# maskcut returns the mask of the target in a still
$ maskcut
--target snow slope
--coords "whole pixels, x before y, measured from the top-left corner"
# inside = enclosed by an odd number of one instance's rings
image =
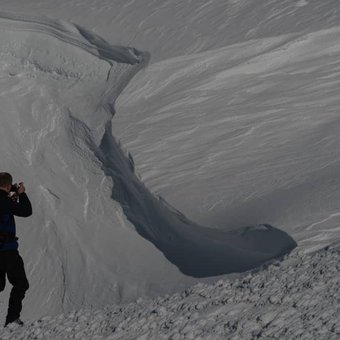
[[[228,227],[267,222],[284,229],[308,249],[328,244],[331,239],[338,238],[338,206],[339,196],[337,171],[339,156],[339,140],[337,134],[339,102],[337,98],[339,45],[338,34],[340,16],[338,2],[334,0],[262,0],[258,1],[240,0],[151,1],[147,0],[83,0],[60,1],[57,7],[52,0],[2,0],[2,8],[21,13],[41,14],[67,19],[92,29],[113,44],[128,44],[149,52],[151,56],[150,66],[138,75],[118,100],[113,134],[134,157],[136,169],[146,186],[198,223],[224,229]]]
[[[0,331],[1,339],[16,339],[20,340],[33,339],[109,339],[114,340],[139,339],[157,340],[164,339],[204,339],[215,340],[228,339],[232,340],[273,339],[308,339],[335,340],[340,338],[339,305],[339,290],[340,286],[339,273],[340,254],[339,246],[333,246],[308,255],[295,251],[282,262],[278,262],[261,271],[249,273],[237,279],[228,279],[220,280],[213,284],[198,284],[173,295],[166,295],[153,299],[140,299],[136,302],[124,305],[109,306],[100,310],[83,309],[52,317],[48,316],[28,324],[22,328],[14,327]]]
[[[125,176],[133,166],[146,186],[197,223],[224,231],[262,223],[270,223],[291,234],[298,242],[299,251],[309,252],[339,240],[339,165],[340,143],[337,131],[339,127],[339,8],[336,0],[266,0],[160,1],[76,0],[55,2],[51,0],[1,0],[1,9],[24,14],[45,15],[69,20],[98,33],[113,45],[130,45],[150,53],[149,66],[138,73],[120,95],[115,106],[117,111],[112,121],[113,134],[131,154],[129,163],[120,153]],[[95,69],[89,76],[90,82],[73,81],[73,93],[53,81],[40,87],[26,78],[24,85],[13,77],[10,83],[6,72],[1,87],[5,100],[1,107],[29,120],[23,113],[30,106],[33,112],[65,112],[58,108],[61,102],[76,108],[70,111],[86,125],[63,118],[66,126],[73,126],[71,136],[85,136],[68,143],[64,133],[53,146],[65,143],[59,155],[64,156],[65,145],[86,154],[86,166],[94,174],[86,192],[96,194],[83,197],[82,188],[89,178],[75,150],[61,167],[64,176],[55,176],[53,171],[39,172],[39,181],[34,170],[28,177],[26,164],[7,155],[15,175],[32,183],[31,192],[41,184],[53,182],[53,189],[34,193],[34,198],[45,209],[64,213],[65,217],[56,224],[47,216],[34,217],[35,234],[23,232],[22,252],[29,259],[30,276],[39,278],[47,288],[60,277],[67,278],[43,301],[41,291],[33,291],[26,314],[33,318],[42,311],[48,313],[78,305],[99,305],[148,292],[167,291],[193,282],[168,261],[159,250],[139,236],[124,216],[135,222],[134,216],[124,203],[127,198],[112,190],[112,176],[96,165],[104,162],[97,152],[91,166],[87,159],[93,157],[93,150],[101,146],[100,139],[111,127],[96,123],[111,120],[112,106],[97,110],[103,102],[99,97],[105,92],[105,79],[110,66],[105,66],[105,59],[92,54],[91,61],[80,67],[80,75]],[[29,145],[30,138],[23,139],[12,117],[1,131],[16,141],[15,154],[22,154],[22,145]],[[78,219],[93,208],[102,228],[95,238],[86,226],[93,226],[93,220]],[[92,33],[81,34],[78,26],[60,24],[70,37],[72,31],[86,46],[93,37]],[[141,64],[129,65],[118,75],[126,80],[136,73]],[[46,154],[38,160],[39,167],[46,163],[54,170],[55,163]],[[77,42],[77,52],[72,66],[77,67],[79,58],[87,58]],[[174,208],[164,208],[176,222],[180,216]],[[85,269],[82,280],[72,275],[79,266]],[[32,103],[28,87],[41,97]],[[59,44],[49,36],[41,46]],[[90,153],[83,140],[94,140]],[[112,287],[118,276],[129,278]],[[114,194],[120,204],[106,199]],[[73,226],[66,231],[63,226],[71,220]],[[48,227],[42,236],[38,227],[42,225]],[[80,240],[78,230],[88,230]],[[75,53],[74,44],[69,42],[71,55]],[[138,216],[146,209],[137,205]],[[54,239],[64,246],[58,251]],[[39,244],[33,254],[30,244]],[[128,49],[128,55],[138,53],[135,49]],[[123,242],[111,242],[118,235]],[[94,46],[103,42],[96,36]],[[50,241],[51,229],[57,233]],[[64,301],[57,306],[49,301]],[[209,236],[220,234],[209,230]],[[93,119],[93,112],[102,119]],[[77,174],[70,181],[69,173]],[[49,244],[41,251],[40,244]],[[66,84],[71,84],[69,72]],[[115,273],[110,272],[114,261]],[[114,74],[118,65],[113,62]],[[330,312],[337,309],[331,304]],[[62,199],[54,197],[56,191]],[[159,248],[170,249],[162,244]],[[197,242],[203,244],[201,236]]]
[[[338,26],[340,16],[338,2],[334,0],[293,0],[227,1],[223,0],[167,1],[84,0],[60,1],[57,7],[52,0],[2,0],[2,8],[21,13],[41,14],[67,19],[94,30],[113,44],[129,44],[151,53],[150,66],[138,75],[118,100],[113,134],[133,156],[136,168],[146,186],[198,223],[220,228],[267,222],[284,229],[308,249],[328,244],[331,239],[338,238],[338,184],[339,140],[337,134],[339,104],[337,90],[339,69]]]
[[[24,178],[30,185],[36,213],[23,232],[28,261],[27,265],[32,287],[27,305],[30,315],[60,312],[76,306],[102,306],[107,300],[118,301],[134,298],[144,293],[156,293],[173,289],[193,281],[192,277],[208,277],[247,270],[286,253],[297,245],[286,233],[268,225],[242,228],[228,232],[205,228],[191,222],[181,214],[150,194],[134,175],[133,159],[125,157],[112,135],[112,120],[116,98],[131,78],[147,61],[147,55],[130,48],[111,46],[97,36],[81,27],[59,21],[3,13],[0,17],[2,89],[4,117],[1,134],[7,140],[2,146],[2,159],[16,178]],[[18,161],[12,154],[22,155]],[[159,275],[163,269],[168,275]],[[85,271],[79,273],[80,265]],[[22,172],[17,170],[19,164]]]
[[[12,11],[23,14],[44,15],[56,18],[62,18],[91,29],[112,44],[130,45],[144,51],[149,51],[153,62],[211,50],[254,39],[273,37],[297,32],[309,33],[338,26],[340,11],[337,0],[259,0],[255,2],[247,0],[191,0],[179,1],[137,0],[60,0],[57,5],[54,0],[1,0],[1,10]]]
[[[25,240],[22,244],[22,250],[31,284],[30,294],[27,299],[26,314],[31,316],[57,312],[78,305],[104,305],[109,295],[115,301],[145,290],[145,284],[152,276],[170,272],[176,277],[177,270],[163,259],[162,255],[135,233],[124,218],[121,207],[110,199],[112,182],[104,176],[100,163],[94,153],[95,143],[99,143],[105,130],[105,124],[112,116],[110,106],[125,84],[139,68],[141,55],[130,49],[107,46],[92,35],[92,44],[75,26],[64,23],[2,15],[1,20],[1,90],[2,115],[1,134],[2,138],[1,155],[6,166],[16,179],[26,179],[35,210],[34,218],[18,222],[19,237]],[[119,282],[122,271],[126,273],[125,280],[132,281],[127,288]],[[163,262],[164,266],[150,268],[149,263]],[[129,261],[136,264],[137,268],[130,267]],[[8,298],[2,295],[4,307]],[[126,260],[120,263],[123,253]]]
[[[335,238],[339,239],[339,163],[340,157],[339,120],[340,98],[338,94],[339,83],[340,29],[337,27],[308,34],[293,34],[254,40],[180,58],[175,58],[152,64],[134,79],[117,102],[118,116],[114,131],[134,157],[137,169],[146,185],[196,221],[223,229],[233,226],[237,226],[267,221],[288,231],[308,247],[319,246],[321,237],[326,244]],[[142,132],[135,135],[135,128]]]

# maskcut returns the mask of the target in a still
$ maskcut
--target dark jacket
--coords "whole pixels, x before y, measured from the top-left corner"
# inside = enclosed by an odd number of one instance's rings
[[[20,194],[17,200],[14,200],[7,195],[9,194],[5,191],[0,189],[0,251],[7,250],[15,250],[18,248],[18,244],[16,236],[16,227],[15,223],[14,216],[27,217],[32,214],[32,207],[30,201],[28,197],[24,192]]]

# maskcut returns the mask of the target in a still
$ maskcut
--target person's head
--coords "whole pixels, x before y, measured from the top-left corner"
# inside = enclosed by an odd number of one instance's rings
[[[0,172],[0,189],[1,189],[9,193],[11,189],[12,185],[13,178],[12,177],[9,173],[4,172]]]

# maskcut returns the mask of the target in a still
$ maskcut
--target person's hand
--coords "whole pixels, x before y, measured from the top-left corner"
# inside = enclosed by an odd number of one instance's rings
[[[26,189],[23,182],[21,182],[18,184],[18,188],[16,193],[19,195],[25,192]]]

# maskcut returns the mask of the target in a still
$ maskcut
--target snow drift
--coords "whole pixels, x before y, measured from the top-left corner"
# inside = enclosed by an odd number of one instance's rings
[[[339,239],[340,163],[339,113],[340,99],[338,92],[340,81],[340,44],[339,9],[333,0],[299,2],[294,0],[282,1],[261,0],[257,1],[213,1],[208,4],[183,2],[180,12],[190,24],[190,34],[198,27],[200,39],[188,40],[187,49],[174,51],[181,55],[151,63],[149,67],[138,74],[118,98],[116,107],[119,114],[115,119],[114,134],[134,156],[136,169],[146,186],[155,193],[164,197],[191,220],[224,230],[234,226],[262,223],[266,221],[282,228],[296,239],[303,249],[317,249]],[[188,14],[186,6],[192,6],[192,12],[200,15]],[[193,44],[200,41],[200,48],[196,51]],[[177,47],[175,36],[171,36],[173,46]],[[169,4],[167,11],[176,9]],[[205,21],[210,19],[210,26]]]
[[[148,55],[132,48],[111,46],[98,36],[73,24],[45,19],[0,13],[0,73],[1,123],[0,130],[2,140],[0,154],[4,170],[12,173],[16,179],[26,181],[35,208],[33,218],[18,222],[19,235],[23,240],[21,247],[26,259],[31,288],[27,304],[31,316],[52,313],[82,305],[101,306],[106,303],[132,298],[141,294],[164,291],[193,281],[193,277],[203,277],[247,270],[293,249],[296,245],[293,239],[284,232],[268,225],[248,227],[226,232],[200,226],[190,221],[162,200],[152,195],[134,174],[133,159],[124,154],[112,135],[114,104],[119,94],[129,81],[147,63]]]

